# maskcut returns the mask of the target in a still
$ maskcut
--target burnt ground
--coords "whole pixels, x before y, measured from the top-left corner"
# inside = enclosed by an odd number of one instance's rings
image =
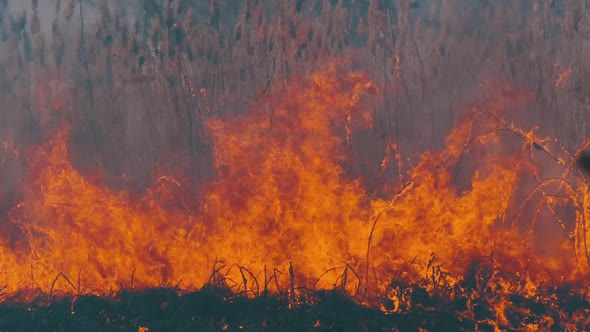
[[[91,295],[54,297],[40,296],[34,301],[25,303],[7,300],[0,304],[0,331],[236,331],[417,331],[421,329],[429,331],[494,331],[494,322],[498,321],[498,315],[488,301],[472,296],[454,296],[455,299],[432,296],[421,287],[410,286],[407,299],[413,303],[399,306],[395,313],[386,313],[375,308],[364,307],[337,291],[312,293],[290,308],[288,296],[262,295],[255,298],[233,295],[229,289],[214,287],[206,287],[198,291],[181,293],[171,288],[161,288],[138,291],[126,290],[109,297]],[[590,301],[565,289],[554,289],[541,296],[530,298],[515,294],[509,296],[510,304],[503,312],[509,324],[498,324],[500,330],[511,331],[525,330],[532,326],[547,331],[589,330]],[[392,308],[393,302],[384,301],[380,304],[382,309]]]

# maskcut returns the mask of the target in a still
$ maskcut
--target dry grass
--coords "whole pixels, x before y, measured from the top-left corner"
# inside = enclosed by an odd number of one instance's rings
[[[498,299],[493,290],[497,287],[495,274],[485,262],[474,262],[470,275],[458,284],[452,282],[454,277],[435,265],[431,266],[433,272],[421,281],[409,283],[400,275],[392,281],[386,294],[380,299],[379,308],[368,308],[361,305],[340,289],[320,291],[293,287],[278,294],[260,293],[253,297],[246,291],[237,292],[229,286],[233,283],[215,268],[209,284],[199,290],[181,291],[176,288],[157,288],[138,291],[130,289],[99,296],[92,294],[54,296],[43,294],[26,303],[12,299],[0,303],[0,328],[4,331],[141,331],[141,327],[154,331],[411,331],[496,331],[495,326],[504,331],[526,331],[534,329],[557,331],[586,330],[590,327],[587,315],[590,305],[588,298],[558,285],[549,286],[532,297],[528,295],[523,277],[512,276],[509,283],[510,293],[506,295],[503,311],[495,310]]]

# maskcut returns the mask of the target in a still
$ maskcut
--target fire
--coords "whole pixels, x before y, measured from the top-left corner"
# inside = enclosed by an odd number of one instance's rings
[[[355,163],[349,153],[355,130],[372,127],[373,110],[369,99],[380,97],[377,87],[362,73],[344,73],[334,66],[305,78],[278,97],[256,104],[246,115],[227,117],[208,113],[204,121],[215,152],[216,179],[202,185],[203,201],[195,201],[182,179],[160,175],[142,197],[115,191],[81,173],[70,163],[69,125],[65,122],[52,139],[22,155],[28,158],[29,170],[24,198],[9,212],[9,225],[14,230],[0,242],[1,279],[7,294],[29,291],[82,293],[162,286],[185,288],[200,287],[212,280],[231,285],[235,291],[257,294],[264,290],[297,292],[300,286],[313,289],[340,287],[355,296],[366,296],[368,303],[379,293],[387,293],[393,304],[387,310],[395,311],[407,304],[407,293],[390,285],[403,280],[418,282],[427,276],[456,285],[472,278],[475,271],[488,270],[498,285],[510,290],[509,277],[517,275],[524,284],[519,290],[532,296],[541,283],[557,278],[570,282],[582,282],[589,272],[586,224],[590,207],[587,181],[572,168],[574,157],[559,147],[558,142],[521,130],[503,120],[501,107],[520,107],[530,99],[531,93],[514,91],[503,85],[499,96],[471,109],[470,115],[448,134],[444,150],[423,152],[416,160],[403,158],[396,141],[387,145],[381,167],[397,167],[401,177],[387,181],[379,195],[369,191],[348,171]],[[559,253],[552,256],[539,254],[535,246],[537,215],[544,213],[561,225],[564,235],[558,238]],[[562,170],[560,177],[545,177],[541,166],[536,165],[540,154],[553,160]],[[577,219],[568,223],[558,217],[560,205],[570,205]],[[534,174],[536,182],[525,195],[521,189],[527,186],[526,174]],[[506,297],[495,300],[499,309],[506,305]]]
[[[554,67],[555,70],[559,70],[559,72],[555,74],[555,86],[560,88],[564,87],[571,76],[572,72],[573,72],[572,68],[568,68],[561,71],[560,68],[559,64],[556,64]]]
[[[291,259],[308,286],[329,269],[351,262],[360,262],[365,254],[370,225],[370,209],[364,189],[353,179],[348,179],[342,164],[346,162],[346,126],[370,126],[371,109],[361,102],[363,93],[373,91],[373,87],[365,76],[355,75],[313,75],[308,84],[293,88],[281,104],[268,113],[264,109],[236,119],[212,119],[209,126],[214,139],[217,166],[220,171],[219,179],[211,186],[203,212],[216,226],[213,235],[215,242],[228,243],[222,255],[244,266],[284,266],[286,259]]]

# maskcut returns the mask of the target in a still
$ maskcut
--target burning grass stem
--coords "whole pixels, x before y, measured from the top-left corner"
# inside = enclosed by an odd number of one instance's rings
[[[295,306],[296,302],[295,288],[294,271],[293,265],[291,260],[289,260],[289,269],[290,285],[289,304],[290,308],[291,307]]]
[[[573,185],[567,181],[566,177],[573,170],[577,159],[587,146],[590,145],[590,140],[586,140],[577,150],[573,156],[566,147],[557,140],[548,138],[538,141],[531,138],[520,130],[508,125],[505,120],[501,118],[494,112],[478,112],[473,116],[489,114],[501,124],[502,128],[494,130],[494,134],[504,131],[513,134],[537,149],[542,151],[548,156],[565,168],[564,175],[562,178],[554,178],[545,180],[536,187],[522,203],[518,214],[513,223],[513,228],[524,211],[524,207],[532,197],[536,191],[540,191],[545,201],[547,201],[547,197],[542,187],[551,182],[560,182],[566,185],[566,188],[579,213],[581,220],[576,223],[582,229],[581,240],[583,245],[584,255],[588,264],[590,265],[590,252],[587,238],[586,219],[586,215],[584,207],[578,202],[578,198]],[[549,150],[549,149],[541,143],[550,141],[558,145],[567,156],[570,162],[561,159]],[[575,174],[578,180],[587,186],[589,185],[586,179],[580,170],[576,170]],[[557,217],[557,222],[565,229],[564,223]],[[535,215],[537,215],[541,207],[539,206],[535,211]],[[555,216],[555,214],[549,206],[551,204],[545,204]],[[532,221],[531,229],[535,222],[536,216]],[[579,260],[578,255],[575,256],[578,261],[579,268]]]
[[[76,286],[72,283],[66,275],[61,272],[55,277],[55,278],[52,283],[51,286],[50,290],[48,294],[48,298],[51,299],[51,298],[53,291],[55,285],[60,276],[66,280],[74,290],[77,290]]]
[[[366,261],[365,276],[365,287],[362,299],[364,300],[368,292],[369,277],[370,263],[370,250],[374,232],[377,224],[382,215],[389,210],[390,207],[408,191],[414,186],[414,182],[410,182],[405,184],[401,190],[390,200],[383,210],[378,213],[374,220],[372,224],[367,243]]]
[[[248,280],[245,275],[244,270],[252,279],[252,285],[255,285],[256,289],[256,291],[253,290],[255,289],[251,289],[252,294],[256,295],[254,296],[259,296],[260,294],[260,286],[258,280],[258,279],[250,270],[243,266],[240,266],[240,272],[242,275],[243,281],[245,286],[244,286],[246,293],[248,290],[247,284]]]
[[[317,289],[317,285],[324,276],[331,272],[339,269],[343,267],[333,267],[327,270],[318,277],[315,282],[313,288],[315,290]]]

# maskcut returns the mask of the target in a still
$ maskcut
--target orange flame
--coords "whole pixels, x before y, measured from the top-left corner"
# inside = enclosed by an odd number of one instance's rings
[[[352,130],[371,127],[373,111],[366,100],[378,91],[365,74],[343,74],[334,66],[291,87],[281,98],[256,107],[249,114],[234,118],[208,117],[207,126],[215,147],[216,180],[206,184],[204,202],[193,202],[182,181],[163,176],[139,199],[90,182],[69,163],[68,127],[64,125],[54,138],[30,154],[30,185],[23,201],[10,212],[11,224],[19,229],[0,243],[0,278],[10,294],[27,289],[78,293],[115,290],[122,287],[201,286],[220,275],[224,265],[222,282],[233,284],[237,291],[258,292],[268,288],[302,285],[309,288],[341,286],[351,293],[384,291],[394,275],[417,280],[427,275],[456,279],[467,278],[475,262],[488,260],[492,269],[507,274],[522,274],[533,294],[536,285],[552,276],[547,271],[572,282],[588,275],[588,237],[585,230],[590,204],[586,181],[570,173],[571,156],[554,154],[555,143],[504,123],[497,108],[511,102],[523,104],[531,94],[515,95],[502,86],[500,100],[485,104],[493,110],[478,110],[449,133],[444,150],[421,153],[417,164],[402,175],[386,198],[371,198],[359,180],[346,173],[346,165],[353,162],[347,155]],[[545,257],[535,252],[532,233],[523,231],[527,224],[513,209],[521,202],[516,200],[523,172],[541,173],[530,160],[531,148],[555,157],[566,173],[562,179],[545,179],[522,204],[524,210],[530,204],[555,210],[558,199],[549,199],[549,190],[574,203],[577,218],[569,236],[562,237],[564,255]],[[455,184],[455,173],[464,159],[471,154],[473,167],[467,189],[459,190]],[[519,149],[505,149],[505,135],[520,137]],[[396,159],[401,160],[396,144],[391,143],[384,153],[396,152]]]
[[[556,73],[555,78],[555,86],[561,88],[563,88],[572,74],[572,68],[567,68]],[[554,67],[555,70],[559,70],[559,66],[557,63]]]

